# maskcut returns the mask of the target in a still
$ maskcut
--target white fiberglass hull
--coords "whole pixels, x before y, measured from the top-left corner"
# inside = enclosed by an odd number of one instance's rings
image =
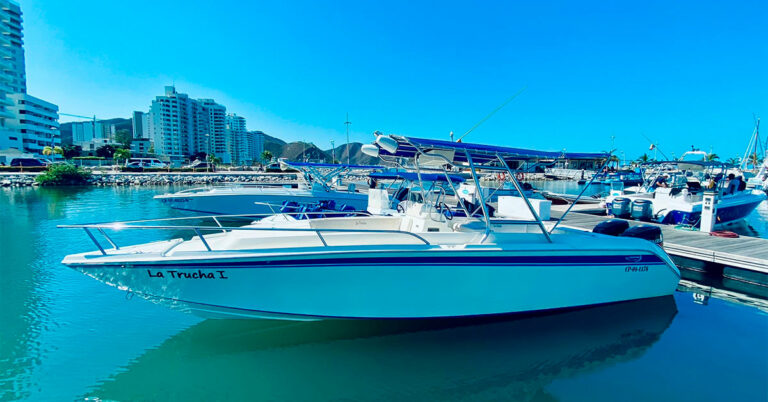
[[[294,189],[272,188],[237,188],[233,189],[216,189],[203,192],[177,193],[158,196],[154,197],[169,207],[179,210],[197,213],[217,215],[270,214],[279,211],[284,202],[295,202],[303,205],[333,200],[337,206],[348,205],[358,211],[365,210],[368,198],[366,194],[335,191],[318,191]]]
[[[301,320],[332,318],[410,318],[459,317],[514,313],[582,306],[669,295],[673,293],[679,281],[679,273],[663,252],[655,253],[651,244],[638,239],[640,246],[637,251],[608,253],[604,250],[591,254],[563,251],[554,253],[494,251],[425,251],[291,254],[215,260],[147,261],[128,264],[96,263],[96,259],[78,255],[67,257],[64,263],[98,280],[156,302],[206,317],[225,318],[275,318]]]

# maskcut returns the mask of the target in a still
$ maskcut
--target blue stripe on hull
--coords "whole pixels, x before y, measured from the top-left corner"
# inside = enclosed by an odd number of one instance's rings
[[[610,255],[606,256],[422,256],[400,257],[358,257],[336,258],[278,259],[249,261],[245,262],[241,261],[208,262],[204,263],[194,262],[141,263],[133,264],[135,268],[150,266],[161,266],[170,268],[193,269],[217,267],[238,268],[306,266],[379,266],[383,265],[396,266],[400,265],[429,266],[464,266],[468,265],[529,266],[533,265],[542,266],[567,266],[639,264],[650,265],[666,264],[661,258],[655,255]]]

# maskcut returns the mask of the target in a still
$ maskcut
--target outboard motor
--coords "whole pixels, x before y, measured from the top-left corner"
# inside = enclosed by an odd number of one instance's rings
[[[650,221],[653,216],[653,206],[652,201],[643,199],[637,199],[632,202],[631,215],[633,219],[644,221]]]
[[[629,228],[629,224],[627,221],[619,219],[611,219],[600,223],[593,228],[592,232],[602,234],[613,236],[619,236]]]
[[[611,214],[619,218],[627,218],[631,216],[631,199],[622,197],[613,198],[611,210]]]
[[[657,226],[649,225],[640,225],[629,228],[619,236],[626,237],[631,237],[644,239],[653,242],[659,246],[663,246],[663,234],[661,228]]]

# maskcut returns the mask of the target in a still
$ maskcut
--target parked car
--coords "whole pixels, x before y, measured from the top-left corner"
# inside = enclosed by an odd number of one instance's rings
[[[10,166],[33,167],[42,167],[47,166],[51,163],[43,159],[32,158],[15,158],[10,161]]]
[[[198,160],[195,160],[194,162],[188,165],[184,166],[184,168],[190,168],[194,170],[204,170],[215,171],[216,169],[216,165],[212,163]]]
[[[166,168],[168,165],[156,158],[131,158],[126,161],[125,167],[132,168]]]

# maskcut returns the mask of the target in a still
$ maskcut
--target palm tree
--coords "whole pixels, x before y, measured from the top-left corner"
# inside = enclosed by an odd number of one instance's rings
[[[209,162],[214,165],[219,164],[222,162],[220,158],[215,155],[215,154],[212,153],[208,155],[208,162]]]
[[[64,152],[63,148],[60,146],[55,146],[53,149],[53,154],[55,154],[62,155],[63,157]]]
[[[261,154],[261,159],[266,163],[272,160],[273,156],[273,154],[268,150],[264,150]]]
[[[618,169],[620,160],[617,155],[611,155],[611,156],[609,159],[609,163],[614,163]]]
[[[732,157],[728,159],[727,159],[726,163],[732,165],[738,165],[740,162],[739,158],[736,158]]]
[[[642,164],[643,163],[647,163],[649,160],[650,159],[646,152],[644,154],[639,157],[638,157],[636,161]]]
[[[42,154],[48,156],[52,154],[53,152],[53,148],[49,146],[45,146],[43,149]]]
[[[706,155],[707,161],[714,161],[720,158],[719,155],[712,153],[710,153]]]
[[[759,157],[758,159],[757,153],[752,153],[749,158],[749,162],[753,167],[753,169],[756,169],[757,167],[762,161]]]

